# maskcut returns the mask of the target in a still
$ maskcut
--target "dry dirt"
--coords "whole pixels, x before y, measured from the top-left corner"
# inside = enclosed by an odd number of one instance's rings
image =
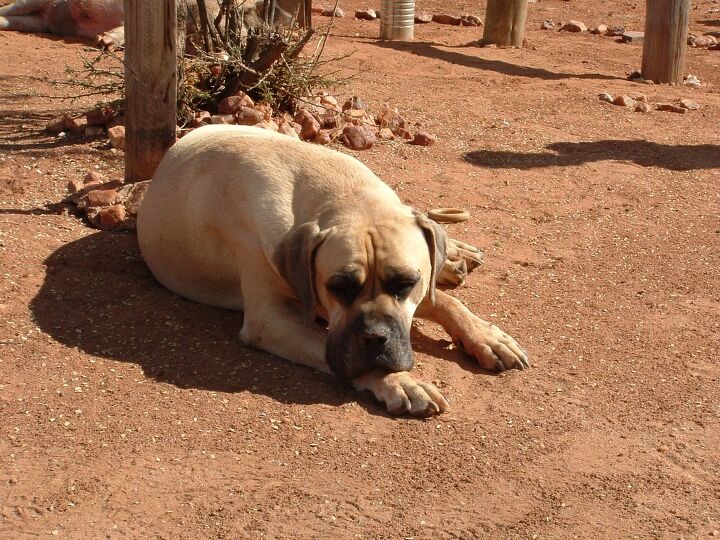
[[[368,396],[358,394],[339,381],[242,346],[236,338],[242,315],[186,302],[158,286],[142,263],[133,233],[98,233],[74,218],[47,212],[43,206],[64,196],[66,182],[94,169],[119,178],[124,159],[101,141],[67,142],[43,134],[43,124],[63,110],[85,110],[92,102],[64,103],[41,97],[56,90],[30,77],[45,74],[62,79],[65,66],[80,66],[77,41],[0,32],[0,538],[122,538],[700,538],[720,535],[720,316],[720,134],[720,51],[688,50],[687,69],[704,83],[703,88],[629,83],[624,77],[640,65],[641,45],[620,45],[613,38],[540,31],[543,18],[623,25],[642,30],[642,2],[540,0],[530,6],[525,50],[464,47],[480,37],[481,29],[432,25],[419,26],[414,43],[378,43],[378,23],[339,19],[328,48],[333,54],[357,50],[343,65],[359,72],[350,89],[376,108],[388,101],[439,138],[431,149],[390,142],[356,155],[419,209],[456,205],[471,210],[471,222],[447,227],[453,236],[484,247],[487,263],[454,293],[476,312],[512,333],[532,354],[535,369],[494,376],[479,371],[451,347],[439,327],[419,323],[414,332],[419,374],[438,383],[453,403],[450,413],[424,421],[390,417]],[[703,105],[699,111],[638,113],[598,101],[601,90],[616,94],[642,90],[654,102],[686,97]],[[718,0],[693,2],[692,31],[720,33]],[[484,5],[418,2],[420,9],[484,14]],[[349,12],[369,5],[354,0],[341,4]]]

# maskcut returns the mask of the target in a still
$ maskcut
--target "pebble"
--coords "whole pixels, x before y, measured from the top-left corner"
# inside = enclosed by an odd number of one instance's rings
[[[342,111],[346,111],[351,109],[358,110],[367,110],[368,106],[357,96],[353,96],[345,102],[342,107]]]
[[[619,95],[613,99],[612,103],[619,106],[631,106],[635,105],[635,100],[627,95]]]
[[[88,218],[94,226],[102,230],[115,230],[123,227],[126,216],[126,211],[124,206],[120,204],[113,205],[101,208],[97,213],[88,213]]]
[[[717,39],[713,36],[709,35],[703,35],[699,36],[689,35],[687,43],[692,47],[701,48],[707,48],[715,45],[718,43]]]
[[[320,131],[320,124],[316,118],[306,109],[300,109],[294,118],[294,121],[301,126],[300,137],[304,140],[310,140],[315,139]]]
[[[701,106],[695,102],[692,101],[688,99],[681,99],[679,102],[680,106],[685,108],[686,109],[691,110],[695,110],[700,109]]]
[[[423,131],[421,131],[416,133],[413,139],[412,144],[417,145],[430,147],[437,141],[435,136]]]
[[[381,128],[379,132],[379,135],[380,139],[385,140],[394,140],[395,136],[391,129],[387,128]]]
[[[607,25],[603,24],[599,24],[599,25],[594,27],[590,29],[590,33],[593,34],[604,34],[606,33],[608,29]]]
[[[644,39],[644,32],[634,31],[627,31],[622,34],[621,41],[624,43],[641,43]]]
[[[635,110],[637,112],[642,112],[646,113],[652,111],[652,107],[649,103],[645,102],[641,102],[636,105]]]
[[[345,15],[344,11],[339,7],[335,7],[337,8],[326,8],[322,11],[321,15],[327,17],[343,18]]]
[[[360,10],[355,10],[355,18],[362,20],[374,20],[378,18],[376,11],[372,9],[364,9]]]
[[[433,14],[432,21],[439,24],[454,25],[460,25],[462,20],[461,17],[459,17],[447,14]]]
[[[614,37],[617,36],[621,36],[625,33],[625,29],[623,26],[615,25],[617,26],[613,26],[609,27],[605,33],[606,36]]]
[[[699,78],[694,75],[690,74],[688,74],[688,75],[684,77],[683,84],[693,87],[698,88],[702,85],[701,84]]]
[[[313,140],[314,143],[322,145],[326,145],[330,143],[331,139],[330,135],[328,131],[323,131],[321,130]]]
[[[242,125],[247,125],[252,126],[265,120],[265,116],[264,112],[251,107],[241,106],[239,110],[235,114],[234,119],[237,124]]]
[[[350,125],[344,128],[342,133],[341,140],[348,148],[356,150],[363,150],[371,148],[375,144],[376,140],[375,135],[371,129],[363,125],[358,126]]]
[[[629,97],[636,101],[641,102],[647,102],[648,100],[646,95],[640,92],[633,92],[629,94]]]
[[[117,189],[97,189],[89,192],[86,197],[88,207],[101,207],[113,205],[117,194]]]
[[[587,31],[587,27],[583,22],[575,20],[570,20],[561,27],[561,31],[575,32],[575,33],[579,32],[583,32]]]
[[[125,127],[120,125],[116,126],[110,127],[108,129],[108,136],[112,147],[116,149],[123,150],[125,149]]]
[[[414,18],[414,22],[417,24],[425,24],[431,22],[432,22],[433,17],[430,13],[423,11],[419,12],[416,12]]]
[[[405,119],[401,116],[396,108],[391,108],[386,105],[374,118],[375,123],[382,128],[388,128],[396,135],[400,135],[400,131],[405,129],[407,125]]]
[[[556,30],[557,28],[556,24],[553,21],[549,20],[543,20],[542,24],[541,24],[540,28],[544,30]]]
[[[484,24],[483,20],[479,17],[475,15],[463,15],[461,18],[461,26],[471,26],[476,27],[483,26]]]
[[[602,101],[610,103],[613,103],[613,99],[614,99],[612,95],[608,93],[600,93],[599,95],[598,93],[598,98]]]
[[[656,110],[663,111],[675,112],[676,113],[683,114],[687,112],[687,109],[675,104],[671,103],[656,103]]]

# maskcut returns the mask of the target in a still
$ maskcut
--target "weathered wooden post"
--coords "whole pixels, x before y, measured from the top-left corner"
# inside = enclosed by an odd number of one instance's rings
[[[690,8],[690,0],[646,0],[646,18],[641,73],[645,79],[658,83],[679,83],[683,80],[688,31]]]
[[[488,0],[482,42],[484,44],[494,44],[502,46],[512,46],[521,47],[523,42],[527,11],[528,0]]]
[[[125,117],[126,131],[125,156],[125,182],[133,182],[150,179],[167,149],[174,144],[176,134],[176,0],[154,0],[150,1],[124,0],[125,20]]]

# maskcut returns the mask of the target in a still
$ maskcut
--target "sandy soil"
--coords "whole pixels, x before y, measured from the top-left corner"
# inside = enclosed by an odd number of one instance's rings
[[[41,35],[0,34],[0,538],[135,538],[700,538],[720,535],[720,314],[720,135],[720,51],[688,50],[687,69],[705,84],[701,87],[635,85],[624,78],[640,65],[641,45],[621,45],[612,38],[540,31],[543,18],[642,27],[642,2],[540,0],[531,5],[525,50],[465,48],[482,30],[431,24],[418,27],[414,43],[379,43],[377,23],[340,19],[328,48],[333,53],[356,51],[344,64],[358,73],[350,89],[376,108],[388,101],[439,138],[431,149],[390,142],[357,155],[415,207],[460,206],[472,211],[470,223],[447,226],[453,236],[484,247],[487,263],[453,294],[516,337],[532,354],[535,369],[494,376],[482,373],[453,349],[440,329],[426,322],[413,330],[419,373],[440,385],[453,404],[450,413],[425,421],[391,418],[374,401],[332,378],[243,347],[236,338],[242,316],[178,299],[154,281],[140,259],[133,233],[98,233],[72,217],[48,213],[43,206],[64,196],[66,182],[93,169],[120,178],[124,159],[100,140],[68,143],[42,133],[45,122],[63,110],[85,110],[92,101],[58,102],[41,96],[58,91],[31,77],[45,74],[62,79],[65,66],[79,67],[79,43]],[[703,107],[687,114],[639,113],[597,101],[601,90],[616,94],[642,90],[653,102],[688,97]],[[720,33],[717,0],[693,3],[692,30]],[[484,13],[484,7],[445,1],[417,5],[435,11]],[[343,1],[348,12],[367,3]]]

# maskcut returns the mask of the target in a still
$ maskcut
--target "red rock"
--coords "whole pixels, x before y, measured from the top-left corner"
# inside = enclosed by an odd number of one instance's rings
[[[483,26],[483,21],[480,17],[473,15],[462,15],[461,18],[461,26],[471,26],[476,27]]]
[[[89,171],[86,175],[83,180],[83,185],[87,185],[91,183],[104,183],[106,180],[105,176],[98,172],[94,171]]]
[[[425,146],[431,146],[437,141],[435,136],[423,131],[421,131],[416,133],[413,139],[412,144],[416,145]]]
[[[235,113],[235,122],[240,125],[245,125],[252,126],[265,120],[265,112],[251,107],[243,106]]]
[[[375,123],[382,128],[388,128],[396,135],[400,134],[400,130],[404,130],[408,124],[405,120],[399,113],[396,108],[391,108],[387,105],[375,116]]]
[[[647,96],[644,94],[640,92],[630,92],[629,97],[638,102],[647,102]]]
[[[321,130],[318,134],[313,140],[313,142],[317,144],[326,145],[330,143],[331,142],[331,138],[329,133],[330,132]]]
[[[614,37],[623,35],[626,29],[622,26],[616,25],[617,26],[612,26],[608,28],[608,29],[605,33],[606,36]]]
[[[136,216],[143,197],[150,185],[150,180],[139,182],[128,184],[119,189],[115,198],[115,204],[123,204],[128,215]]]
[[[372,130],[366,126],[362,125],[359,126],[351,125],[345,127],[342,133],[341,140],[348,148],[356,150],[363,150],[371,148],[376,143],[376,137]]]
[[[125,148],[125,126],[120,126],[108,127],[108,136],[110,140],[112,147],[117,149],[124,150]]]
[[[342,111],[353,110],[367,110],[367,105],[357,96],[353,96],[344,103],[342,107]]]
[[[684,108],[690,110],[696,110],[701,108],[702,107],[698,104],[688,99],[680,99],[679,101],[679,105]]]
[[[95,207],[108,206],[113,205],[117,194],[117,189],[97,189],[89,192],[86,197],[88,207]]]
[[[376,11],[372,9],[362,9],[355,11],[355,18],[362,20],[374,20],[378,18]]]
[[[116,230],[121,228],[125,225],[126,213],[125,207],[120,204],[113,205],[101,208],[95,215],[88,214],[88,217],[93,225],[102,230]]]
[[[385,140],[394,140],[395,136],[393,132],[388,128],[384,128],[380,129],[379,134],[380,139]]]
[[[672,103],[656,103],[656,110],[673,112],[681,114],[685,114],[688,109]]]
[[[338,113],[334,112],[335,111],[327,110],[320,118],[320,123],[322,128],[332,129],[337,127],[338,123]]]
[[[278,132],[282,133],[296,139],[299,139],[299,135],[298,131],[294,126],[298,125],[293,122],[288,121],[285,119],[280,119],[278,123]]]
[[[590,29],[590,33],[595,34],[604,34],[607,32],[608,28],[605,24],[599,24],[599,25]]]
[[[322,16],[329,17],[343,18],[345,14],[343,10],[339,7],[335,7],[337,8],[325,8],[321,14]]]
[[[320,130],[320,124],[316,118],[306,109],[300,109],[294,118],[294,121],[301,126],[300,137],[304,140],[312,140],[317,136]]]
[[[621,106],[632,106],[635,104],[635,100],[629,96],[627,95],[619,95],[621,96],[616,96],[613,101],[613,104]]]
[[[239,111],[244,104],[241,96],[233,95],[225,98],[220,101],[218,105],[218,114],[234,114]]]
[[[432,22],[433,17],[430,13],[423,11],[419,12],[416,12],[414,18],[414,22],[417,24],[425,24],[431,22]]]
[[[652,111],[652,107],[649,103],[645,102],[638,102],[635,108],[636,113],[637,112],[642,112],[646,113]]]
[[[439,24],[456,25],[461,25],[461,17],[445,14],[433,14],[432,21]]]
[[[87,126],[99,126],[106,127],[117,115],[117,111],[111,107],[107,106],[101,106],[86,113]]]
[[[587,31],[587,27],[583,22],[575,20],[570,20],[561,27],[561,31],[576,32],[583,32]]]
[[[85,116],[79,116],[81,117],[72,118],[67,122],[67,126],[70,131],[77,133],[83,133],[88,124]]]

